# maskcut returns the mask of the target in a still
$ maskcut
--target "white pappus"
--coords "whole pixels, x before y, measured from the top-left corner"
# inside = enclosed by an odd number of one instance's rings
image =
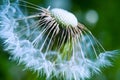
[[[99,69],[102,67],[110,66],[112,65],[109,59],[113,57],[117,54],[117,50],[115,51],[105,51],[105,50],[102,46],[95,38],[92,34],[83,24],[79,23],[77,19],[72,13],[67,11],[63,9],[56,8],[52,9],[40,7],[31,3],[27,2],[23,0],[17,1],[11,4],[9,0],[4,0],[4,2],[2,6],[1,4],[0,11],[0,36],[4,41],[5,46],[5,50],[9,51],[11,56],[10,58],[21,63],[25,64],[25,68],[29,68],[34,71],[36,71],[40,73],[44,73],[46,75],[46,79],[51,79],[49,78],[55,77],[58,79],[63,78],[61,79],[68,80],[83,80],[91,77],[93,73],[98,73],[102,70]],[[27,6],[25,7],[30,7],[35,9],[40,12],[32,15],[28,15],[24,14],[19,6],[20,6],[19,2],[22,2],[27,4],[31,6]],[[20,5],[23,6],[25,5]]]

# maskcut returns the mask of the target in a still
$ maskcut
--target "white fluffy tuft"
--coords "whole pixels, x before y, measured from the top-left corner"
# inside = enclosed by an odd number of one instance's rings
[[[93,73],[97,73],[100,72],[100,67],[104,67],[112,65],[111,64],[111,61],[110,63],[109,58],[113,58],[114,54],[116,54],[116,51],[110,52],[106,52],[100,53],[97,57],[96,59],[95,54],[94,48],[95,50],[97,49],[92,46],[96,44],[95,40],[91,40],[95,38],[91,38],[89,34],[85,35],[81,35],[81,38],[75,41],[78,43],[71,42],[73,43],[70,44],[73,44],[73,52],[72,56],[69,60],[65,60],[62,58],[61,57],[61,53],[58,52],[60,51],[51,51],[49,50],[45,53],[44,53],[35,47],[36,46],[32,44],[32,42],[36,36],[42,32],[37,31],[32,35],[35,35],[31,37],[34,37],[30,40],[29,40],[25,37],[28,36],[27,32],[21,33],[19,35],[19,31],[21,31],[26,25],[29,30],[29,26],[31,22],[24,20],[20,23],[21,22],[16,21],[16,18],[20,18],[25,17],[19,8],[16,4],[13,5],[11,4],[4,9],[6,10],[2,9],[0,11],[0,36],[3,40],[4,39],[5,46],[5,50],[10,51],[11,56],[12,55],[11,59],[16,60],[18,60],[20,64],[21,63],[25,64],[25,67],[41,73],[43,72],[46,74],[46,78],[48,79],[52,76],[54,76],[58,78],[62,76],[64,79],[65,80],[85,80],[86,78],[90,78]],[[78,25],[77,24],[77,21],[75,17],[70,13],[61,9],[53,9],[52,11],[56,16],[57,17],[61,16],[58,18],[67,24],[74,26]],[[38,46],[42,44],[45,40],[44,36],[42,36],[38,39],[42,41],[41,42],[35,44]],[[57,57],[56,62],[54,61],[53,56]],[[32,23],[35,23],[34,19],[33,18]],[[45,57],[48,56],[48,58]],[[12,8],[13,10],[10,9]],[[22,38],[20,37],[23,36]],[[64,17],[65,15],[65,19]]]

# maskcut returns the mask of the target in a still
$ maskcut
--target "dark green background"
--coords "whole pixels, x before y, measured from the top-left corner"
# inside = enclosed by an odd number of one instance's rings
[[[57,1],[65,1],[59,7],[66,9],[70,11],[75,14],[80,22],[84,24],[90,29],[93,34],[100,42],[104,47],[107,50],[113,50],[120,49],[120,0],[56,0]],[[44,80],[44,77],[37,77],[37,73],[33,73],[33,71],[25,70],[26,71],[22,70],[25,68],[21,65],[17,65],[17,62],[14,62],[9,60],[9,56],[7,52],[3,51],[3,47],[2,43],[3,43],[1,39],[0,41],[0,80]],[[103,69],[102,68],[102,73],[101,73],[98,75],[92,76],[94,77],[90,80],[120,80],[120,57],[119,57],[113,62],[114,66]],[[94,10],[98,13],[99,17],[99,18],[98,22],[94,25],[92,25],[88,24],[85,20],[85,13],[89,10]],[[55,7],[56,2],[55,1],[55,0],[26,0],[30,2],[31,2],[40,6],[46,7],[50,5],[52,6],[50,7]]]

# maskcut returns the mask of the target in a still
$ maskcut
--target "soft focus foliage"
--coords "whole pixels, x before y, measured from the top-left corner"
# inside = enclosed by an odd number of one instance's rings
[[[70,10],[78,17],[79,21],[80,21],[85,24],[90,28],[93,33],[105,47],[106,49],[111,50],[115,49],[119,49],[120,47],[119,40],[120,42],[119,31],[119,26],[120,22],[119,17],[120,12],[119,9],[119,1],[115,0],[111,1],[113,0],[106,2],[108,1],[97,1],[93,0],[89,1],[89,0],[82,1],[74,0],[73,1],[67,0],[70,2],[71,6],[68,6],[67,8],[69,7],[69,11]],[[33,74],[33,72],[22,71],[23,69],[23,67],[16,66],[16,63],[8,61],[8,56],[10,56],[5,53],[7,52],[3,52],[2,40],[1,40],[0,57],[0,62],[1,66],[0,71],[1,76],[0,79],[3,80],[35,80],[40,79],[36,77],[37,73]],[[116,63],[115,61],[115,66],[109,68],[105,70],[102,71],[105,73],[101,74],[101,78],[99,75],[99,77],[95,76],[92,80],[119,80],[120,71],[118,70],[120,69],[119,58]],[[98,22],[94,25],[88,24],[86,20],[85,19],[85,13],[88,13],[86,12],[90,10],[93,9],[98,13],[99,17],[99,18]],[[46,2],[41,0],[39,2],[39,4],[44,6],[47,7],[48,5],[45,6]],[[38,5],[38,1],[33,0],[29,0],[29,2],[33,2],[33,3]],[[7,34],[11,34],[11,35],[13,34],[8,32]],[[42,79],[44,79],[44,77],[39,78]],[[5,34],[4,32],[3,35]],[[14,47],[16,46],[11,46]],[[47,4],[49,4],[48,2]],[[55,4],[54,2],[53,4]],[[22,14],[21,16],[23,16]],[[10,30],[9,28],[8,30]],[[16,44],[15,42],[14,44]],[[22,44],[24,44],[23,42]],[[31,61],[31,58],[30,59]]]

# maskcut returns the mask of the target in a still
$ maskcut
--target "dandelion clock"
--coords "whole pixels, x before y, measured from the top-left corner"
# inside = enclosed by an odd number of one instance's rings
[[[58,8],[54,8],[52,9],[48,7],[49,8],[44,8],[22,0],[12,3],[8,0],[4,0],[3,3],[0,8],[0,36],[4,41],[5,50],[9,52],[11,56],[10,55],[10,59],[17,61],[20,63],[25,64],[25,68],[28,68],[34,71],[39,72],[39,75],[44,74],[46,75],[46,79],[52,79],[54,76],[56,79],[71,80],[84,80],[91,77],[94,73],[99,73],[101,67],[111,66],[111,63],[109,59],[113,57],[117,52],[118,51],[106,51],[87,28],[82,24],[78,21],[74,14],[66,10]],[[26,15],[24,12],[19,6],[25,6],[26,8],[29,7],[36,10],[37,12],[31,15]],[[19,2],[22,2],[27,4],[30,6],[27,6],[19,4]]]

